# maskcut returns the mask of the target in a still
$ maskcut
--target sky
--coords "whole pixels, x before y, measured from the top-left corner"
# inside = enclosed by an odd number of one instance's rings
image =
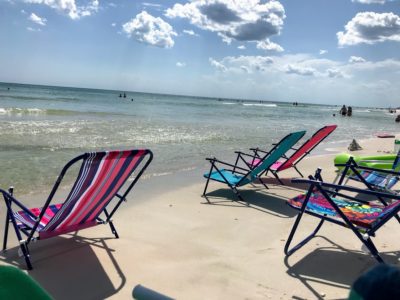
[[[385,107],[400,105],[400,0],[282,0],[278,1],[250,0],[135,1],[131,0],[0,0],[0,81],[9,82],[131,91],[242,99]]]

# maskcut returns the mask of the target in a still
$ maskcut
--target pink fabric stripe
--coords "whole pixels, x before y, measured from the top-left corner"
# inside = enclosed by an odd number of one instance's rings
[[[109,168],[107,169],[103,180],[97,182],[98,188],[103,184],[106,179],[106,184],[103,185],[101,189],[97,194],[91,201],[89,206],[87,206],[84,212],[80,216],[77,220],[74,220],[74,223],[78,223],[82,221],[83,219],[87,217],[87,215],[94,206],[97,205],[101,198],[103,197],[107,190],[110,186],[113,180],[120,171],[121,167],[126,159],[127,154],[123,154],[123,155],[118,161],[111,174]],[[107,179],[107,175],[109,175],[108,177]]]
[[[132,170],[136,165],[137,163],[141,158],[144,152],[143,150],[140,150],[135,156],[132,160],[130,164],[126,169],[124,173],[121,175],[119,180],[114,186],[114,187],[109,194],[102,202],[102,204],[107,203],[110,199],[110,198],[114,196],[117,191],[121,188],[122,184],[124,184],[130,174]],[[103,205],[99,205],[97,209],[89,216],[88,220],[90,220],[96,217],[104,207]],[[124,160],[125,161],[126,160],[126,156]],[[105,189],[104,192],[106,191]]]
[[[97,179],[93,182],[84,196],[78,202],[69,215],[65,218],[63,222],[58,225],[54,230],[60,230],[71,225],[72,220],[80,213],[81,213],[88,200],[92,197],[93,193],[98,188],[99,182],[102,182],[104,178],[107,174],[108,169],[113,162],[114,157],[120,153],[118,152],[112,152],[107,154],[106,158],[103,158],[105,161],[101,169],[99,169],[97,173],[98,175]]]
[[[39,235],[40,239],[44,239],[56,236],[63,234],[80,230],[98,225],[99,223],[95,221],[91,221],[93,222],[89,222],[82,224],[76,224],[68,227],[62,228],[64,229],[59,229],[51,231],[43,231],[39,232]]]

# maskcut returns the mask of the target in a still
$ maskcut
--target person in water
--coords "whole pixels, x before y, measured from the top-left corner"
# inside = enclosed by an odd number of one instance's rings
[[[347,110],[347,116],[350,117],[352,116],[352,108],[350,105]]]
[[[339,112],[342,116],[346,116],[347,114],[347,109],[345,105],[343,105]]]

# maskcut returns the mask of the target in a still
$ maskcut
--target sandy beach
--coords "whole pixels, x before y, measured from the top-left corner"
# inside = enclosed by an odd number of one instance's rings
[[[113,219],[120,235],[120,239],[115,239],[107,226],[99,226],[76,233],[37,242],[30,246],[34,270],[26,272],[40,283],[55,299],[131,299],[132,289],[139,284],[174,298],[185,299],[345,299],[353,282],[358,276],[377,263],[372,256],[361,250],[361,244],[350,231],[331,224],[324,224],[318,236],[297,252],[287,259],[282,251],[297,212],[285,204],[288,199],[303,192],[302,187],[290,183],[290,178],[298,176],[293,170],[285,171],[280,174],[287,185],[280,185],[272,178],[265,179],[271,189],[267,190],[260,184],[241,188],[243,197],[250,202],[249,206],[235,201],[235,196],[224,184],[210,183],[208,201],[201,196],[205,182],[201,175],[208,169],[199,168],[191,171],[179,173],[173,176],[160,176],[140,181]],[[374,240],[384,259],[398,266],[400,244],[395,221],[390,221],[378,233]],[[309,156],[298,165],[304,175],[313,174],[317,167],[321,167],[325,181],[332,181],[336,175],[333,160],[337,153],[347,150],[343,148],[329,149],[330,154]],[[373,139],[358,141],[364,150],[352,152],[356,155],[381,154],[386,151],[393,151],[393,139]],[[18,257],[15,233],[10,231],[9,250],[0,254],[0,264],[13,265],[26,270],[24,260]],[[318,221],[314,218],[307,216],[303,220],[298,237],[309,233]],[[29,195],[31,203],[41,205],[47,195]],[[4,206],[1,201],[0,208],[1,216],[0,224],[4,224]],[[23,195],[19,195],[16,186],[16,198],[26,199]],[[0,226],[0,235],[5,227]]]

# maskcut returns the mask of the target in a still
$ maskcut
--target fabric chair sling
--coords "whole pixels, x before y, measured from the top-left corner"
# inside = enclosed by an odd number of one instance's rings
[[[284,250],[285,254],[289,256],[302,247],[316,235],[324,222],[327,221],[350,229],[356,236],[368,249],[374,258],[379,262],[383,262],[383,260],[371,239],[381,227],[394,217],[399,221],[398,214],[400,210],[400,196],[366,189],[362,189],[343,185],[332,184],[324,182],[320,176],[320,170],[317,170],[315,178],[310,176],[311,180],[301,179],[293,179],[292,182],[309,185],[307,193],[298,196],[288,201],[288,205],[299,211],[298,215],[295,221],[286,243]],[[301,219],[304,213],[319,218],[320,222],[312,233],[295,246],[289,248]],[[360,199],[362,195],[372,197],[377,201],[375,202],[367,201]],[[393,202],[388,204],[391,199]],[[355,194],[358,196],[351,196]]]
[[[145,149],[141,150],[130,150],[86,153],[75,158],[65,165],[58,178],[48,198],[43,207],[30,209],[25,206],[13,196],[13,190],[6,191],[0,189],[5,201],[7,209],[6,225],[3,243],[3,250],[7,248],[8,228],[10,221],[14,228],[27,264],[28,268],[32,268],[29,256],[28,244],[33,240],[44,239],[102,224],[108,224],[116,238],[119,237],[111,219],[122,202],[126,201],[126,197],[150,163],[153,157],[151,150]],[[63,203],[51,204],[55,194],[69,168],[79,161],[82,161],[78,175],[69,194]],[[118,193],[124,184],[133,173],[133,180],[122,194]],[[110,209],[109,204],[114,197],[118,199]],[[13,204],[21,210],[13,210]],[[26,239],[22,239],[22,234],[26,235]],[[99,217],[103,212],[104,218]]]
[[[265,172],[265,176],[269,170],[282,185],[283,183],[277,174],[282,171],[293,167],[302,178],[303,174],[298,170],[297,165],[301,160],[305,157],[333,132],[337,127],[337,125],[328,125],[321,128],[316,132],[304,143],[297,149],[293,148],[291,149],[296,150],[289,156],[284,155],[284,160],[277,161]],[[258,165],[261,161],[261,159],[256,159],[250,162],[251,167]],[[258,148],[252,149],[255,153],[263,152]]]
[[[350,157],[346,164],[337,164],[334,166],[340,167],[344,167],[341,174],[339,173],[336,180],[339,178],[338,184],[341,185],[346,182],[350,179],[360,181],[364,183],[369,189],[374,189],[387,192],[395,192],[390,189],[399,181],[400,172],[399,174],[400,164],[400,149],[396,156],[392,166],[392,170],[384,170],[373,168],[361,166],[355,161],[353,157]]]
[[[262,163],[253,169],[245,168],[238,166],[238,160],[240,155],[239,153],[235,164],[226,163],[215,158],[207,158],[206,160],[210,161],[211,165],[210,172],[203,174],[207,181],[202,195],[206,197],[206,193],[210,179],[216,181],[227,184],[238,197],[241,201],[244,201],[237,189],[239,187],[253,182],[258,179],[259,174],[264,172],[293,146],[299,140],[305,135],[305,131],[301,131],[297,132],[291,133],[285,137],[268,152],[263,159]],[[217,165],[224,165],[230,169],[220,168]]]

